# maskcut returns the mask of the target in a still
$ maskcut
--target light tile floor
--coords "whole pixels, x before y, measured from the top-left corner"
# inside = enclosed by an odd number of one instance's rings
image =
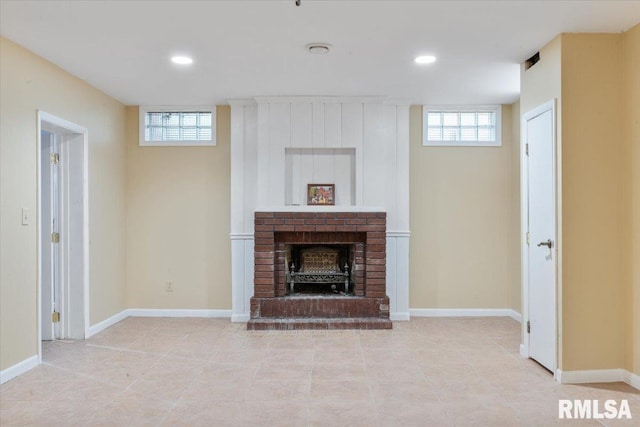
[[[409,322],[395,322],[392,331],[246,331],[243,325],[219,319],[128,318],[86,341],[42,343],[44,364],[0,387],[0,425],[95,426],[475,426],[640,426],[640,392],[623,383],[592,385],[560,385],[539,365],[518,355],[520,325],[509,318],[416,318]],[[558,419],[558,399],[628,399],[634,420],[575,421]]]

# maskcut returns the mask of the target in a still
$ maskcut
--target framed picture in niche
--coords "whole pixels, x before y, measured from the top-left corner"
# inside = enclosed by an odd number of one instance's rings
[[[335,184],[308,184],[307,189],[307,205],[335,205]]]

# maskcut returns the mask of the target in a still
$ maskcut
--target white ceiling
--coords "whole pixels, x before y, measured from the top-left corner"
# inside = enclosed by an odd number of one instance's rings
[[[415,103],[449,104],[462,103],[509,103],[517,100],[519,92],[519,64],[561,32],[621,32],[640,22],[640,1],[305,1],[297,8],[292,0],[270,1],[21,1],[0,0],[0,33],[128,105],[201,105],[226,103],[226,99],[280,95],[324,95],[385,96],[408,99]],[[329,55],[311,55],[304,49],[309,42],[326,42],[334,45]],[[168,58],[178,52],[194,57],[194,64],[187,68],[172,65]],[[439,59],[434,65],[418,66],[412,61],[417,54],[435,54]]]

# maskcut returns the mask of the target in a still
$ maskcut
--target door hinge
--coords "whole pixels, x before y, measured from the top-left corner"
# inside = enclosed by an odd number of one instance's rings
[[[527,333],[530,333],[531,329],[530,321],[527,321],[527,325],[526,323],[527,329]]]
[[[529,145],[527,142],[525,145],[526,154],[528,157],[529,153]]]
[[[52,321],[53,323],[57,323],[60,322],[60,313],[55,311],[52,314]]]
[[[59,243],[60,239],[60,236],[58,232],[53,232],[51,235],[51,242],[54,243]]]
[[[50,156],[50,161],[52,165],[58,164],[59,160],[59,154],[57,153],[52,153]]]
[[[526,234],[526,244],[529,245],[530,243],[530,234],[528,231]]]

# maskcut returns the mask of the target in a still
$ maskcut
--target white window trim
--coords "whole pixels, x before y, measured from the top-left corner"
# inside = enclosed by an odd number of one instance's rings
[[[501,105],[423,105],[422,120],[423,118],[423,146],[452,147],[498,147],[502,146],[502,125],[501,120],[502,116]],[[431,141],[427,140],[428,133],[427,132],[428,125],[426,117],[428,111],[451,112],[466,112],[489,111],[494,111],[496,115],[496,140],[491,142],[481,141]]]
[[[190,146],[194,147],[207,146],[216,146],[216,132],[217,128],[216,115],[216,106],[211,106],[139,106],[139,146],[152,146],[159,147],[180,146],[185,147]],[[196,141],[190,140],[186,141],[182,140],[170,141],[145,141],[145,117],[147,112],[210,112],[212,115],[212,139],[209,141]]]

